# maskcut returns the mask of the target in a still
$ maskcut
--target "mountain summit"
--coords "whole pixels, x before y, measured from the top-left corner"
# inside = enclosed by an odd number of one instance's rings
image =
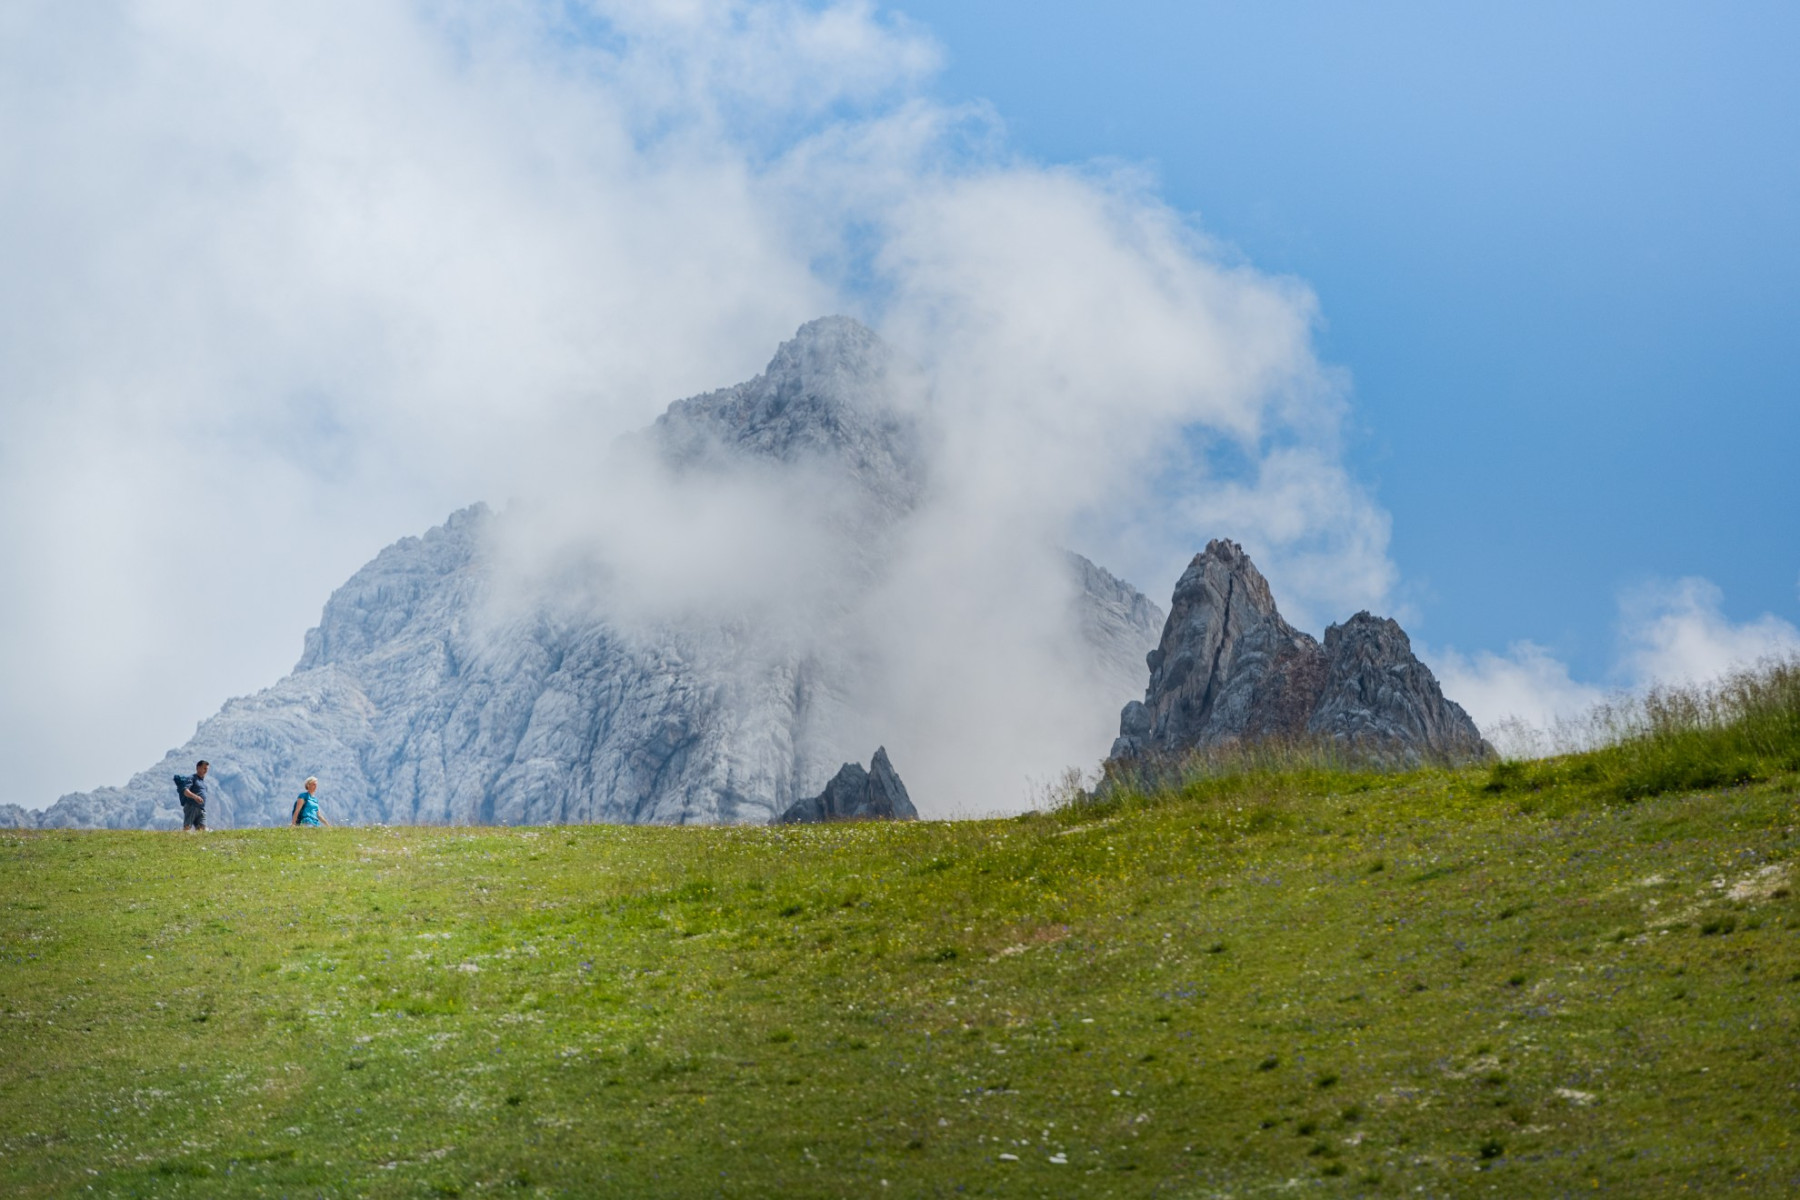
[[[749,456],[781,464],[826,466],[896,511],[915,505],[926,480],[918,421],[905,410],[902,373],[891,349],[872,331],[849,317],[831,316],[808,322],[780,347],[764,372],[751,381],[672,404],[649,430],[667,460],[679,466],[716,465]]]
[[[620,450],[662,473],[677,508],[723,481],[778,500],[756,528],[771,547],[789,544],[792,522],[816,522],[822,547],[771,604],[737,603],[743,591],[728,565],[690,564],[708,586],[707,604],[624,614],[610,600],[618,563],[577,560],[582,586],[567,589],[514,573],[503,551],[529,518],[472,505],[423,535],[391,544],[331,595],[293,673],[258,694],[230,700],[188,740],[124,786],[65,796],[43,813],[0,808],[0,824],[163,829],[177,823],[171,775],[203,757],[212,761],[208,823],[218,828],[285,823],[302,779],[318,775],[327,812],[338,823],[764,823],[822,789],[869,735],[859,706],[886,683],[880,670],[893,597],[867,615],[858,606],[885,582],[890,555],[928,494],[927,439],[914,381],[876,334],[846,317],[830,317],[803,325],[754,380],[674,404]],[[1066,560],[1068,675],[1061,685],[1073,691],[1127,678],[1155,637],[1163,615],[1139,593],[1077,555]],[[640,544],[658,531],[632,529]]]

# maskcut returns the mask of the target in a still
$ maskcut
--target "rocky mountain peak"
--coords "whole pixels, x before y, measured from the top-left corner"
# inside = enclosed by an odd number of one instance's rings
[[[1362,612],[1326,630],[1323,650],[1327,666],[1324,683],[1307,725],[1311,733],[1353,743],[1393,744],[1424,748],[1436,756],[1452,759],[1488,757],[1492,752],[1462,708],[1445,698],[1431,671],[1413,655],[1407,634],[1396,621]]]
[[[779,345],[764,374],[796,392],[809,392],[858,408],[867,402],[867,384],[886,375],[892,364],[892,351],[878,335],[855,319],[842,315],[829,315],[802,324],[793,337]]]
[[[747,458],[786,464],[811,464],[855,482],[860,489],[900,510],[912,508],[924,483],[924,459],[918,422],[906,403],[904,372],[891,349],[872,331],[848,316],[829,316],[803,324],[793,338],[781,344],[763,373],[748,382],[673,403],[649,431],[667,460],[679,467],[722,467]]]
[[[1323,673],[1317,641],[1291,627],[1279,614],[1268,583],[1237,543],[1216,539],[1194,558],[1178,582],[1160,644],[1146,658],[1152,674],[1146,699],[1127,706],[1113,754],[1118,758],[1148,751],[1170,752],[1236,739],[1292,736],[1304,723]]]
[[[1177,597],[1185,590],[1192,594],[1196,592],[1223,611],[1234,599],[1265,618],[1280,619],[1269,584],[1240,545],[1228,539],[1214,539],[1209,542],[1203,552],[1195,557],[1177,584]]]
[[[1444,697],[1431,671],[1412,654],[1408,637],[1396,622],[1364,612],[1327,630],[1325,646],[1289,625],[1280,615],[1268,583],[1238,544],[1215,539],[1191,563],[1178,582],[1160,643],[1146,658],[1151,674],[1145,699],[1126,705],[1112,758],[1167,757],[1232,742],[1328,738],[1377,756],[1447,760],[1487,757],[1491,751],[1466,713]]]
[[[866,772],[858,763],[846,762],[818,796],[797,801],[773,821],[777,824],[812,823],[845,820],[916,820],[917,814],[904,785],[892,766],[884,747],[878,747]]]

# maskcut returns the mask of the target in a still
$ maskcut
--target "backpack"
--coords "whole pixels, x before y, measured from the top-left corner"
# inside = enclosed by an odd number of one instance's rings
[[[183,804],[190,803],[185,793],[193,781],[193,776],[175,774],[173,779],[177,793],[178,803]]]

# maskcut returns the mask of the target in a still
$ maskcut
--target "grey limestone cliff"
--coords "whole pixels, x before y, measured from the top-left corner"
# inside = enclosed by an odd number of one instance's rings
[[[385,548],[331,596],[292,673],[260,693],[230,700],[185,743],[120,787],[67,795],[43,812],[0,813],[0,820],[49,827],[169,828],[179,824],[171,776],[203,756],[212,762],[209,825],[224,828],[284,823],[302,779],[317,774],[325,813],[337,823],[763,823],[820,790],[848,755],[839,743],[860,648],[838,644],[835,627],[808,640],[761,629],[753,615],[620,620],[603,603],[496,605],[496,549],[513,517],[475,504],[425,534]],[[892,355],[871,331],[841,316],[808,323],[750,382],[677,403],[628,447],[654,456],[676,475],[725,472],[803,473],[826,492],[847,560],[838,590],[848,595],[881,570],[884,539],[917,506],[929,482],[918,419],[899,398]],[[1071,559],[1078,625],[1089,630],[1093,672],[1124,680],[1155,637],[1161,613],[1127,586],[1079,558]]]
[[[0,829],[36,829],[39,824],[39,813],[14,804],[0,805]]]
[[[1130,696],[1142,686],[1145,649],[1156,645],[1165,617],[1160,608],[1135,588],[1077,553],[1065,554],[1070,575],[1076,585],[1072,595],[1071,620],[1081,635],[1080,643],[1090,657],[1087,664],[1088,685],[1105,695]]]
[[[867,771],[854,761],[845,763],[820,794],[797,802],[775,819],[778,824],[815,823],[845,820],[915,820],[918,815],[902,782],[890,762],[884,746],[877,749]]]
[[[1413,655],[1407,636],[1396,622],[1363,612],[1327,630],[1324,645],[1289,625],[1280,615],[1266,580],[1238,544],[1216,539],[1194,558],[1178,582],[1160,644],[1146,656],[1151,675],[1144,700],[1125,705],[1112,759],[1165,758],[1238,741],[1327,739],[1373,757],[1454,762],[1487,757],[1493,753],[1463,709],[1445,698],[1430,670]]]

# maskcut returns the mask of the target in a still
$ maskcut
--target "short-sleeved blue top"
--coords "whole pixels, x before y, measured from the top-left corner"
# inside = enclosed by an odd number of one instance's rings
[[[318,806],[312,794],[304,791],[299,794],[297,798],[302,804],[297,824],[309,826],[318,826],[320,822],[320,815]]]

